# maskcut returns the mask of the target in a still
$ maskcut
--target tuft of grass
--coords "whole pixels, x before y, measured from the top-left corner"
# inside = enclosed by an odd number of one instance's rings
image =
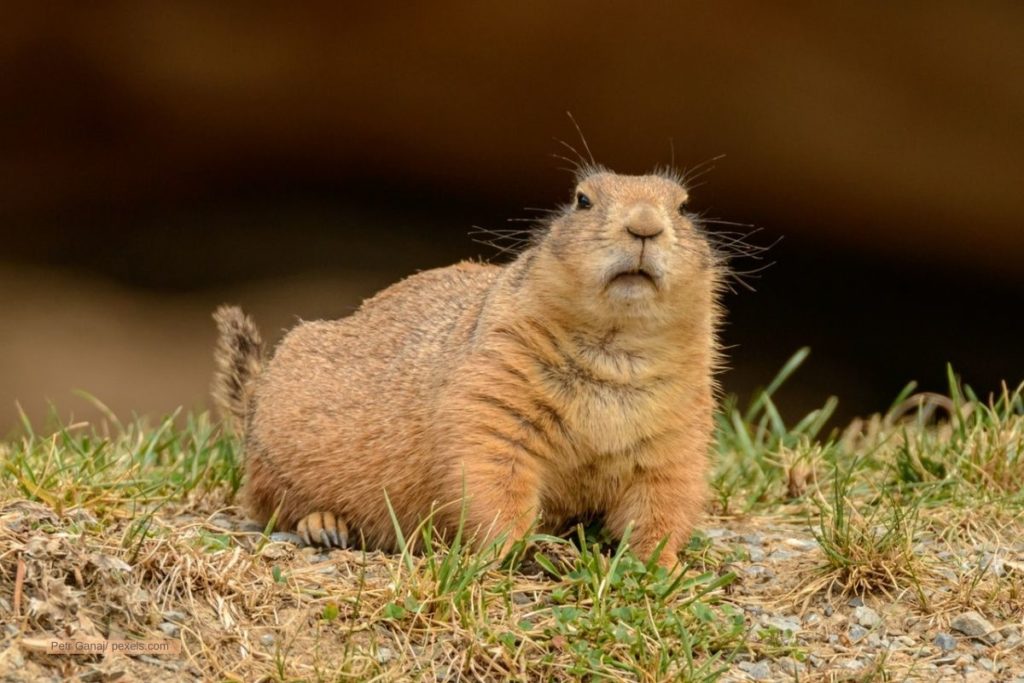
[[[588,544],[579,528],[579,552],[570,571],[559,575],[560,585],[551,593],[553,619],[543,631],[549,642],[570,652],[573,661],[568,673],[581,677],[588,674],[629,675],[631,680],[716,680],[741,647],[746,628],[742,612],[721,601],[719,592],[737,578],[731,573],[695,572],[689,563],[674,573],[656,565],[656,558],[644,563],[628,552],[628,537],[610,558],[601,553],[599,544]],[[544,564],[553,573],[553,565],[548,559]]]
[[[230,503],[240,487],[242,472],[237,441],[223,434],[207,414],[180,416],[180,410],[166,417],[152,428],[144,418],[125,424],[117,423],[113,432],[107,423],[99,428],[83,423],[60,426],[46,436],[39,436],[23,415],[24,436],[6,446],[3,452],[3,481],[10,495],[46,504],[59,515],[70,509],[81,509],[102,517],[135,517],[167,501],[188,501],[198,506],[210,495],[223,504]]]
[[[804,348],[791,358],[772,382],[741,411],[734,400],[727,401],[718,419],[719,463],[712,482],[720,514],[727,516],[780,511],[806,520],[819,544],[823,560],[817,573],[808,577],[806,588],[862,595],[908,590],[926,607],[929,583],[937,580],[929,557],[920,552],[921,542],[928,544],[938,528],[947,541],[958,534],[971,538],[976,528],[1002,518],[1009,529],[1024,511],[1024,383],[1013,390],[1004,384],[999,393],[982,400],[947,367],[948,394],[916,393],[916,383],[908,383],[885,413],[855,421],[841,432],[822,433],[837,404],[832,398],[790,427],[783,421],[771,397],[809,356]],[[951,526],[947,521],[955,516],[962,522]]]
[[[819,500],[819,523],[815,536],[825,556],[824,573],[828,580],[827,589],[830,593],[837,587],[842,594],[864,595],[874,593],[884,593],[891,597],[894,592],[910,585],[922,596],[919,577],[923,574],[922,559],[914,550],[914,542],[919,526],[919,500],[901,501],[891,492],[870,496],[857,495],[854,489],[854,476],[858,471],[858,462],[854,461],[847,470],[842,470],[837,466],[833,476],[830,501]]]
[[[805,480],[813,475],[813,469],[808,469],[809,461],[819,459],[820,455],[812,452],[823,447],[815,441],[834,413],[839,401],[832,397],[819,409],[812,411],[793,426],[787,426],[771,398],[804,362],[811,352],[805,347],[791,357],[766,388],[756,393],[744,411],[740,409],[734,396],[727,399],[717,417],[717,448],[721,456],[711,484],[723,514],[749,512],[766,501],[776,499],[781,490],[794,492],[789,482],[794,479]]]

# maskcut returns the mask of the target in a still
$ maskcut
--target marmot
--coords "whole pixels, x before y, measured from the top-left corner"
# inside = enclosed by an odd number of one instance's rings
[[[536,231],[529,246],[505,266],[468,262],[415,274],[366,300],[357,311],[342,320],[303,322],[289,332],[266,364],[255,324],[239,308],[223,306],[214,315],[220,329],[214,395],[220,408],[245,430],[245,498],[252,514],[265,523],[276,511],[278,528],[295,529],[309,542],[343,547],[360,539],[369,548],[395,549],[396,535],[389,505],[406,536],[434,510],[434,528],[451,532],[462,520],[479,547],[501,538],[507,546],[537,528],[555,532],[573,521],[599,518],[617,538],[632,524],[630,543],[639,556],[648,556],[667,538],[659,562],[672,566],[701,514],[706,496],[718,358],[719,292],[725,267],[695,219],[686,212],[687,190],[671,172],[631,177],[590,166],[579,174],[572,201]]]

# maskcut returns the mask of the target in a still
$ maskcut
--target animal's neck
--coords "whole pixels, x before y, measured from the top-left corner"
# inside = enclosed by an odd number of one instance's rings
[[[617,317],[587,314],[585,306],[575,306],[571,300],[538,287],[543,281],[533,270],[541,265],[526,252],[511,264],[493,294],[506,322],[511,322],[506,313],[512,310],[515,323],[533,342],[552,354],[552,360],[561,359],[595,377],[617,382],[634,382],[670,373],[693,348],[706,346],[711,323],[704,314],[711,310],[711,301],[701,301],[700,292],[687,292],[688,306],[666,306],[663,315]]]

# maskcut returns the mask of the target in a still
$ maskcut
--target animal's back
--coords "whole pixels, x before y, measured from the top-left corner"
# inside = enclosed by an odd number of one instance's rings
[[[428,483],[440,480],[428,472],[443,465],[428,457],[431,446],[428,433],[439,388],[467,352],[473,325],[488,291],[501,268],[474,263],[463,263],[414,275],[373,296],[349,317],[334,321],[303,322],[287,334],[256,383],[246,450],[250,460],[247,487],[253,509],[278,511],[278,526],[287,528],[312,507],[339,509],[370,541],[390,537],[391,525],[383,504],[384,482],[394,507],[405,513],[402,522],[410,524],[428,511],[434,496]]]

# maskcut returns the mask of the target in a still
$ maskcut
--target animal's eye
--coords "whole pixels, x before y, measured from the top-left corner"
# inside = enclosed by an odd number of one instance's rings
[[[685,217],[687,215],[686,206],[686,202],[682,202],[678,207],[678,211],[681,215]]]
[[[582,192],[578,192],[576,198],[576,208],[585,210],[586,209],[590,209],[592,205],[590,198]]]

